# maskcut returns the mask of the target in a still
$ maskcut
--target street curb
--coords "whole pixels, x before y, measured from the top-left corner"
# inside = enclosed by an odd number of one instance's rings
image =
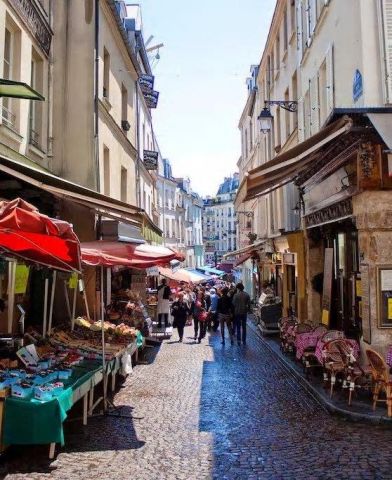
[[[316,400],[328,413],[339,416],[347,420],[354,422],[361,422],[376,425],[392,425],[392,418],[384,417],[384,416],[361,413],[342,408],[334,404],[328,396],[324,395],[311,383],[292,366],[291,360],[284,356],[277,353],[263,336],[258,328],[251,322],[251,329],[255,332],[262,343],[277,359],[280,363],[291,375],[297,379],[306,392]]]

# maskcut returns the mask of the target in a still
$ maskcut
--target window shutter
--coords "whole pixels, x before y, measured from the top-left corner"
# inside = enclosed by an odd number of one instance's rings
[[[317,9],[316,0],[309,0],[309,6],[308,4],[310,19],[310,33],[309,31],[310,36],[312,35],[316,27],[317,19]]]
[[[327,91],[327,118],[329,114],[330,114],[334,107],[334,67],[333,48],[333,44],[331,44],[328,49],[326,55],[326,71],[327,83],[326,87]]]
[[[320,127],[319,114],[320,114],[319,107],[319,102],[318,79],[318,74],[310,81],[310,103],[311,111],[310,109],[311,121],[311,134],[318,132]]]
[[[304,104],[303,99],[299,99],[297,106],[298,112],[298,138],[299,142],[300,142],[304,141],[305,137],[304,126]]]
[[[386,103],[392,103],[392,0],[383,0],[382,3],[383,32],[384,40],[385,69],[386,79]]]
[[[297,31],[297,47],[299,62],[300,64],[303,55],[302,40],[302,36],[304,35],[302,21],[302,2],[298,2],[296,9]]]

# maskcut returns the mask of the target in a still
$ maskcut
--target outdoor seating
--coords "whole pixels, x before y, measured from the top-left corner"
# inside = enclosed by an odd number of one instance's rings
[[[328,331],[326,325],[318,325],[310,332],[303,333],[297,335],[296,340],[296,356],[297,360],[302,360],[304,365],[305,373],[307,373],[312,364],[311,362],[312,358],[315,358],[315,350],[318,340]]]
[[[388,417],[392,417],[392,380],[389,371],[389,367],[380,354],[370,349],[366,349],[366,355],[370,365],[372,378],[373,408],[374,411],[376,408],[377,402],[383,402],[387,404],[387,411]],[[379,397],[381,393],[385,393],[386,399],[380,399]]]
[[[348,360],[347,356],[345,352],[346,350],[343,345],[344,341],[340,339],[325,342],[322,350],[324,370],[324,381],[330,383],[330,396],[332,399],[335,383],[336,385],[337,376],[340,375],[344,378],[347,368],[348,364]]]
[[[279,320],[278,324],[280,331],[280,346],[283,353],[288,351],[289,342],[293,332],[294,327],[298,324],[296,317],[284,317]]]
[[[314,329],[315,335],[312,339],[315,343],[311,350],[305,353],[302,358],[304,366],[306,376],[308,377],[311,371],[315,368],[321,368],[323,364],[323,360],[322,351],[324,345],[328,342],[340,338],[344,338],[344,332],[335,330],[327,330],[324,325],[319,325]]]

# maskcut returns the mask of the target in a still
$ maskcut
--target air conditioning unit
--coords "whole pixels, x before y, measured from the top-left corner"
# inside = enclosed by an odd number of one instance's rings
[[[126,120],[122,120],[121,122],[121,126],[123,130],[127,132],[128,131],[129,131],[131,126],[129,122]]]

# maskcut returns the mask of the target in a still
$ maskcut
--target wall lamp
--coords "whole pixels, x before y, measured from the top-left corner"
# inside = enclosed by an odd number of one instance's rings
[[[266,100],[264,103],[265,105],[258,117],[260,127],[260,131],[265,134],[269,133],[272,128],[272,123],[273,117],[270,110],[270,105],[277,105],[286,110],[290,112],[297,112],[298,103],[297,101],[287,100]]]

